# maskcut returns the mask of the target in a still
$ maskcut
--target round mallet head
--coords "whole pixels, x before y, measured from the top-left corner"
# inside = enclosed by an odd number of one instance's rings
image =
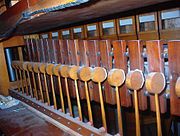
[[[39,67],[39,63],[34,63],[33,65],[33,69],[35,73],[40,73]]]
[[[180,97],[180,76],[177,80],[175,87],[175,91],[177,96]]]
[[[59,69],[61,65],[62,64],[55,64],[53,68],[53,73],[55,76],[59,76]]]
[[[144,81],[144,77],[142,71],[141,71],[137,69],[132,71],[131,71],[127,74],[126,79],[126,85],[129,89],[134,90],[139,90],[143,87]]]
[[[91,79],[92,75],[92,68],[90,67],[81,67],[80,69],[79,67],[78,74],[79,79],[85,82],[89,81]]]
[[[69,76],[68,72],[69,66],[67,65],[61,65],[59,71],[60,75],[65,78],[67,78]]]
[[[165,86],[165,78],[163,73],[157,72],[153,72],[147,75],[149,76],[146,77],[146,81],[145,85],[146,83],[146,88],[149,93],[155,94],[159,94],[164,90]]]
[[[12,61],[12,67],[15,69],[17,69],[16,65],[17,67],[17,61]]]
[[[23,62],[21,61],[19,61],[18,64],[19,69],[22,70],[23,70]]]
[[[47,64],[46,67],[46,73],[50,75],[53,75],[53,70],[54,64]]]
[[[111,86],[119,87],[120,86],[124,83],[125,79],[125,75],[124,70],[120,69],[113,69],[109,71],[108,76],[108,81]]]
[[[99,67],[95,67],[92,71],[92,78],[91,76],[92,81],[97,82],[103,82],[107,77],[107,73],[105,68]]]
[[[27,64],[27,67],[30,72],[33,72],[33,63],[31,62]]]
[[[41,73],[45,74],[46,72],[46,63],[40,63],[39,65],[39,69]]]
[[[26,71],[28,71],[28,67],[27,66],[29,62],[24,62],[23,65],[23,69]]]
[[[77,80],[78,78],[78,73],[77,75],[79,68],[79,66],[74,66],[76,65],[72,66],[69,66],[68,73],[69,77],[74,80]]]

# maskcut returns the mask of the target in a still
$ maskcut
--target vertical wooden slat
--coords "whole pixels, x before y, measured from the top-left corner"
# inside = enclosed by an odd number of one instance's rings
[[[179,53],[180,49],[180,40],[175,40],[177,41],[169,41],[168,44],[168,48],[169,64],[170,80],[170,104],[171,114],[178,116],[180,116],[180,107],[179,109],[180,102],[180,98],[178,98],[175,92],[175,84],[177,80],[177,79],[180,75],[180,51]]]
[[[138,40],[133,40],[135,41],[129,41],[128,44],[129,54],[130,70],[133,70],[138,69],[144,72],[144,59],[142,55],[143,51],[143,44],[142,42]],[[144,88],[139,91],[138,92],[139,109],[142,110],[146,110],[147,108],[147,98],[144,94],[145,89]],[[134,100],[133,101],[134,103]]]
[[[146,43],[147,55],[148,67],[148,71],[151,72],[160,72],[164,73],[164,58],[162,57],[163,49],[163,45],[161,41],[157,40],[153,41],[147,41]],[[159,96],[160,102],[159,100],[160,104],[160,107],[161,113],[165,113],[167,109],[166,100],[163,95],[165,94],[163,93],[162,92]],[[150,98],[150,106],[152,111],[156,111],[155,106],[155,100],[154,96],[151,95]]]
[[[127,46],[126,47],[126,42],[124,41],[114,41],[113,44],[114,61],[114,68],[116,68],[123,69],[125,72],[126,74],[128,70],[127,67],[127,56],[125,55]],[[131,97],[126,86],[125,87],[125,83],[124,85],[120,87],[119,92],[120,90],[121,105],[127,107],[131,106]]]

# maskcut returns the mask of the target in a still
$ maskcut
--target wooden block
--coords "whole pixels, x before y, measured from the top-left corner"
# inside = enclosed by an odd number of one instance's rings
[[[144,57],[142,56],[143,50],[143,42],[138,40],[134,40],[132,41],[128,41],[128,46],[129,56],[130,70],[133,70],[138,69],[142,71],[143,73],[144,71]],[[139,89],[138,95],[139,107],[140,110],[146,110],[147,108],[147,98],[144,94],[145,89],[143,87],[140,91]],[[134,100],[132,101],[134,102]],[[134,103],[132,104],[134,105]]]
[[[125,41],[124,40],[120,41],[117,40],[112,42],[113,46],[114,60],[114,68],[116,68],[123,69],[125,72],[126,74],[128,70],[127,64],[128,66],[127,59],[127,55],[124,54],[126,54],[127,46]],[[125,84],[120,88],[119,89],[120,91],[121,105],[126,107],[130,107],[132,104],[131,99],[131,95],[129,95],[128,90]]]
[[[180,75],[180,63],[179,65],[180,59],[180,52],[179,54],[180,46],[180,42],[179,40],[175,40],[173,41],[169,41],[168,44],[168,58],[169,62],[170,84],[170,97],[171,95],[170,102],[170,106],[171,114],[173,115],[180,116],[180,108],[176,108],[180,106],[180,100],[177,95],[175,89],[175,84]]]
[[[162,57],[163,49],[163,42],[158,40],[153,40],[155,41],[147,41],[146,44],[147,55],[148,67],[148,71],[151,72],[159,72],[164,73],[164,58]],[[160,108],[161,113],[165,113],[167,110],[167,106],[166,99],[164,97],[164,93],[162,93],[159,95],[160,105],[161,105]],[[151,95],[150,98],[150,107],[152,111],[155,111],[155,100],[154,96]]]

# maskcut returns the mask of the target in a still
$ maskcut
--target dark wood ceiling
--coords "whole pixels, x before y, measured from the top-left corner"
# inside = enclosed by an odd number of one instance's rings
[[[94,19],[101,19],[101,17],[110,16],[114,14],[117,14],[121,12],[126,13],[125,11],[134,10],[132,9],[137,9],[141,10],[141,6],[142,7],[144,7],[167,2],[171,0],[91,0],[87,3],[79,6],[70,8],[59,11],[49,13],[45,14],[35,17],[34,18],[23,22],[19,25],[18,26],[15,33],[18,34],[39,33],[37,32],[49,30],[55,28],[65,26],[67,26],[71,24],[88,21]],[[14,25],[12,21],[18,20],[16,19],[21,15],[20,13],[24,10],[26,9],[22,8],[21,12],[20,12],[16,14],[11,11],[12,15],[6,14],[8,15],[3,15],[3,22],[1,22],[2,17],[0,15],[0,34],[4,33],[4,31],[7,31],[8,26],[7,24],[11,25],[10,24]],[[35,4],[33,8],[37,6]],[[172,0],[170,1],[173,2]]]

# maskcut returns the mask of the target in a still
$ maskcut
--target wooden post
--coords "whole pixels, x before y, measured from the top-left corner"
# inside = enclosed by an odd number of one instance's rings
[[[6,61],[4,52],[4,48],[1,42],[0,44],[0,94],[4,95],[8,95],[9,93],[8,94],[9,82],[8,71],[7,70]]]

